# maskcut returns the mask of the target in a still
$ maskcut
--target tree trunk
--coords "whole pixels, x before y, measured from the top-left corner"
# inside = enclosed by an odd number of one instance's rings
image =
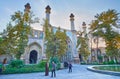
[[[45,76],[48,76],[49,74],[49,67],[48,62],[46,62],[45,69]]]

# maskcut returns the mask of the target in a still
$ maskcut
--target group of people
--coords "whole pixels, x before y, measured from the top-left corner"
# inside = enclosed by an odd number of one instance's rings
[[[51,77],[56,77],[56,65],[54,61],[53,60],[52,64]],[[49,74],[49,64],[47,62],[45,68],[46,66],[45,70],[46,68],[45,72],[45,76],[48,76]],[[68,64],[68,71],[69,73],[72,72],[72,65],[70,61]]]

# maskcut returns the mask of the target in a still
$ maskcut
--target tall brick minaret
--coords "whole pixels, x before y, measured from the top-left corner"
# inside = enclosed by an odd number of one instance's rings
[[[46,11],[46,20],[48,20],[49,25],[50,23],[50,17],[51,9],[49,5],[44,9],[46,9],[45,13]]]
[[[74,22],[74,16],[72,12],[70,15],[70,21],[71,27],[72,37],[71,41],[72,39],[72,51],[74,62],[77,63],[79,62],[79,59],[76,46],[77,44],[77,39],[75,27]]]

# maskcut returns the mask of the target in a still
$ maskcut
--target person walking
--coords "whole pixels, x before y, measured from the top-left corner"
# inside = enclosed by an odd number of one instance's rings
[[[5,71],[6,67],[5,66],[7,62],[7,58],[4,58],[2,64],[2,71]]]
[[[56,67],[56,65],[53,61],[52,64],[52,72],[51,77],[53,77],[53,74],[55,78],[56,76],[56,71],[55,73]]]
[[[70,61],[68,65],[69,71],[69,73],[72,72],[72,66],[71,62]]]

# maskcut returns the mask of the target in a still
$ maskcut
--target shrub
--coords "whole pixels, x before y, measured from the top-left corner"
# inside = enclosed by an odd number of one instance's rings
[[[118,64],[117,60],[115,63],[114,60],[110,60],[112,61],[104,62],[102,63],[105,64]]]
[[[40,61],[38,65],[38,67],[43,68],[45,67],[46,61],[44,60],[42,61]]]
[[[104,65],[108,64],[108,62],[104,61],[106,62],[103,62]]]
[[[41,72],[46,71],[44,69],[39,67],[36,65],[24,65],[24,66],[20,68],[15,68],[17,67],[12,68],[8,66],[7,66],[5,71],[4,71],[0,74],[10,74],[23,73],[30,73],[37,72]]]
[[[54,58],[50,58],[50,69],[52,65],[53,60],[57,66],[57,69],[60,69],[60,62],[58,58],[59,57],[52,57]]]
[[[116,64],[118,63],[113,61],[115,60],[112,60],[107,63],[109,64]]]
[[[2,68],[2,64],[0,64],[0,68]]]
[[[12,60],[10,64],[11,67],[16,68],[14,67],[18,68],[23,66],[24,64],[22,60]]]

